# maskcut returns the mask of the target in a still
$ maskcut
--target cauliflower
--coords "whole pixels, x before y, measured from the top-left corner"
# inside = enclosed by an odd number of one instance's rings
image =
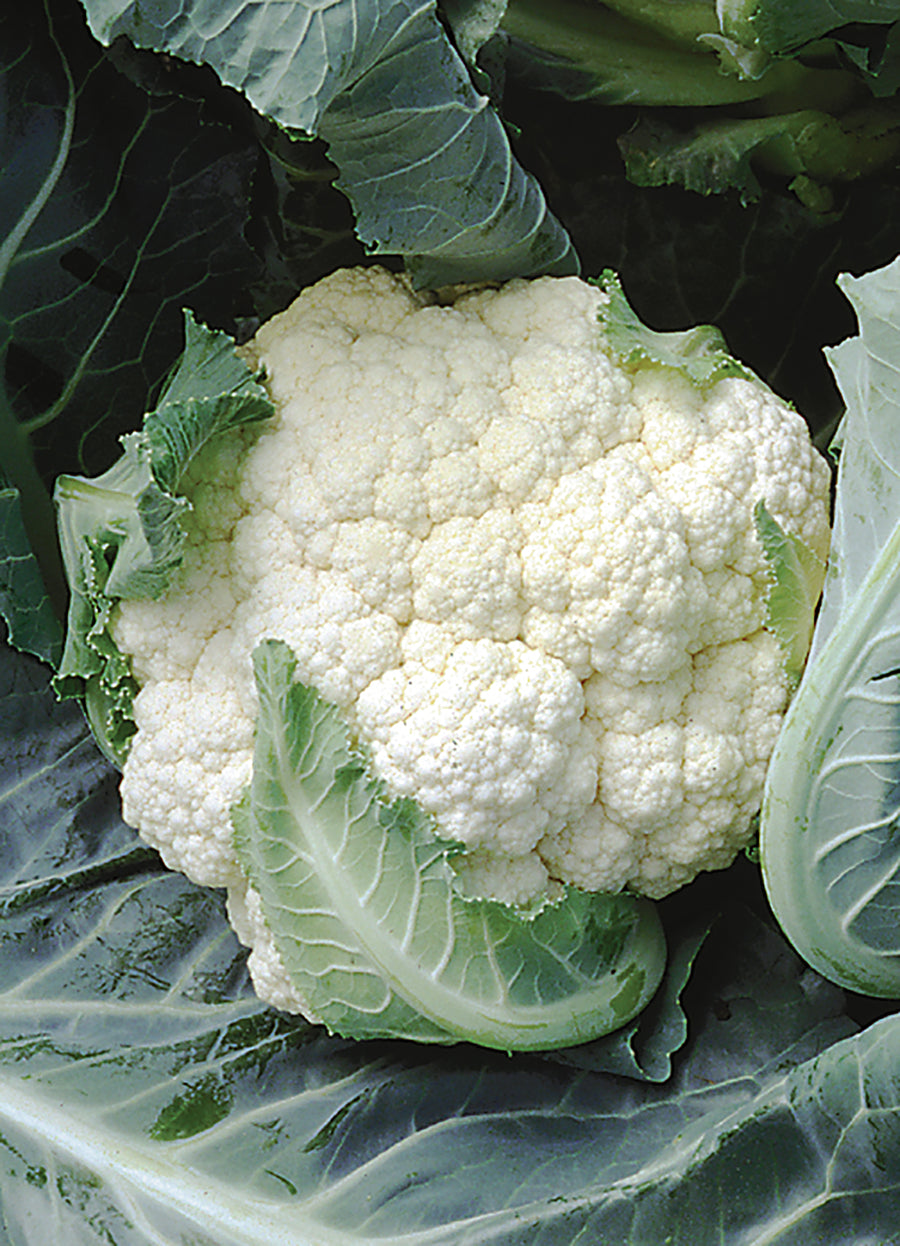
[[[460,292],[451,303],[415,294],[405,279],[373,267],[338,272],[322,280],[259,330],[244,355],[263,369],[276,414],[269,422],[210,440],[179,487],[191,501],[183,566],[161,598],[119,602],[111,631],[140,688],[133,701],[134,734],[122,779],[124,816],[175,870],[230,891],[232,920],[256,951],[257,985],[282,1006],[292,1006],[258,907],[231,846],[229,811],[249,781],[257,704],[250,656],[263,639],[284,640],[296,656],[298,677],[337,707],[390,794],[412,797],[432,819],[436,833],[464,849],[452,858],[461,889],[516,905],[575,888],[663,897],[705,870],[723,868],[747,842],[789,693],[780,643],[766,627],[771,571],[753,520],[757,503],[821,559],[827,554],[830,474],[801,417],[756,379],[732,366],[700,379],[649,352],[623,353],[604,326],[611,290],[574,278],[546,278]]]

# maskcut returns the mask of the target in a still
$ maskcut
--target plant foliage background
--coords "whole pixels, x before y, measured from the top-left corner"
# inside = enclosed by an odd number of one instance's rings
[[[804,967],[772,925],[753,863],[697,883],[662,906],[673,955],[660,997],[638,1022],[606,1041],[550,1055],[509,1058],[463,1047],[428,1052],[403,1043],[346,1043],[257,1004],[218,897],[166,871],[119,819],[115,774],[94,747],[78,709],[58,703],[49,689],[63,599],[49,497],[56,474],[104,471],[172,368],[181,346],[182,308],[240,338],[317,277],[345,262],[407,262],[422,282],[478,278],[501,255],[512,271],[617,269],[636,312],[658,330],[714,321],[736,353],[803,411],[824,446],[842,406],[821,349],[853,332],[853,313],[834,283],[839,271],[867,272],[900,254],[900,182],[892,167],[836,191],[828,212],[813,212],[771,177],[748,204],[735,192],[706,197],[677,186],[639,187],[625,179],[618,140],[638,119],[637,107],[557,98],[509,75],[498,112],[479,104],[484,84],[455,52],[443,18],[429,3],[364,3],[370,49],[381,39],[417,79],[437,64],[430,95],[398,95],[376,60],[361,67],[350,48],[320,90],[308,60],[305,113],[262,117],[266,72],[220,81],[221,62],[178,29],[167,53],[116,40],[139,6],[86,2],[99,44],[78,0],[42,0],[0,12],[0,612],[9,636],[0,653],[0,1230],[3,1243],[140,1246],[498,1243],[830,1243],[896,1240],[900,1194],[900,1022],[892,1004],[850,998]],[[408,140],[450,161],[436,174],[401,145]],[[486,189],[473,208],[457,196],[475,166]],[[363,167],[359,146],[386,136],[387,156]],[[200,29],[216,6],[184,5]],[[439,203],[431,192],[445,175],[458,189]],[[178,48],[208,63],[183,63]]]

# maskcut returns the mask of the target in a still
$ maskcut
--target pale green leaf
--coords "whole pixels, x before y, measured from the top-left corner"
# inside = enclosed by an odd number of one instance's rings
[[[793,534],[787,534],[760,501],[754,511],[757,535],[767,560],[772,578],[767,601],[767,626],[778,640],[783,652],[785,670],[793,686],[799,681],[809,652],[815,617],[825,572],[825,565],[806,544]]]
[[[446,843],[434,836],[429,821],[411,800],[388,802],[350,745],[348,732],[334,707],[294,679],[296,661],[286,644],[271,640],[256,648],[254,662],[259,699],[253,778],[247,794],[233,812],[236,845],[292,983],[308,1007],[333,1031],[350,1037],[404,1037],[426,1042],[470,1041],[507,1050],[541,1049],[586,1041],[623,1025],[644,1007],[659,985],[665,962],[665,944],[655,906],[638,898],[569,892],[565,899],[526,916],[497,902],[466,899],[456,891]]]
[[[61,549],[70,591],[66,641],[55,684],[63,695],[83,696],[97,739],[110,758],[121,765],[133,731],[130,708],[136,688],[128,665],[109,634],[110,615],[118,598],[159,597],[182,560],[185,537],[181,516],[187,501],[176,493],[181,478],[204,443],[230,429],[268,417],[274,410],[263,386],[237,354],[230,336],[203,327],[189,313],[185,315],[185,350],[154,411],[146,415],[142,431],[123,437],[123,454],[104,474],[91,478],[62,475],[57,481],[55,493]]]
[[[596,282],[608,297],[608,301],[600,308],[599,316],[605,337],[611,349],[625,366],[639,365],[648,361],[678,370],[699,387],[704,387],[723,377],[734,376],[756,379],[751,371],[732,357],[719,330],[709,325],[699,325],[683,331],[659,332],[645,325],[629,304],[617,276],[607,270]]]
[[[767,889],[779,921],[802,954],[821,972],[855,991],[886,997],[900,996],[900,613],[900,260],[888,267],[841,283],[859,316],[859,333],[829,353],[847,408],[838,436],[840,451],[833,534],[823,600],[804,677],[790,707],[769,768],[761,824],[761,851]]]

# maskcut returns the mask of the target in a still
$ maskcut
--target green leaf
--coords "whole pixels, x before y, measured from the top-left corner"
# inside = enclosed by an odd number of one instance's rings
[[[436,286],[456,281],[494,280],[546,272],[563,274],[577,271],[578,263],[567,234],[550,214],[538,184],[514,159],[501,121],[473,85],[467,69],[439,23],[434,0],[397,0],[389,4],[341,0],[319,7],[304,3],[272,6],[257,0],[227,0],[211,14],[203,0],[164,0],[150,9],[134,0],[83,0],[93,32],[105,44],[124,34],[137,45],[210,66],[224,83],[241,91],[258,111],[287,129],[323,138],[340,173],[338,184],[352,202],[360,238],[373,253],[406,256],[419,285]]]
[[[823,563],[797,536],[786,533],[766,509],[764,503],[758,502],[754,512],[757,535],[766,557],[772,576],[767,605],[767,627],[777,638],[784,654],[785,670],[793,686],[799,681],[808,655],[813,631],[816,607],[820,597],[825,571]]]
[[[722,8],[723,27],[727,33],[736,35],[749,45],[757,42],[772,54],[785,55],[832,32],[856,23],[867,25],[894,23],[900,16],[900,3],[896,0],[730,0]]]
[[[762,191],[752,165],[750,156],[778,130],[779,124],[770,117],[705,123],[687,132],[656,117],[644,117],[618,140],[628,177],[635,185],[647,187],[677,185],[703,195],[723,193],[728,190],[736,190],[744,204],[756,200]]]
[[[851,111],[841,119],[816,109],[803,109],[761,117],[705,121],[690,129],[677,128],[658,118],[645,118],[619,139],[628,177],[639,186],[679,185],[704,195],[736,190],[744,204],[757,199],[763,192],[756,172],[764,170],[789,180],[803,198],[803,187],[810,181],[827,184],[871,176],[877,169],[893,167],[900,147],[900,112],[890,105],[876,105]]]
[[[887,28],[858,25],[840,32],[835,41],[849,61],[856,67],[874,96],[880,98],[892,96],[900,89],[900,21],[896,21]]]
[[[457,48],[470,68],[477,68],[478,55],[491,38],[496,35],[510,0],[439,0],[440,12],[451,28]]]
[[[261,268],[244,236],[249,191],[257,155],[196,100],[149,96],[121,75],[89,34],[77,0],[39,0],[32,5],[5,7],[0,15],[0,421],[0,471],[18,494],[22,524],[57,615],[65,612],[65,588],[55,536],[55,520],[47,482],[63,471],[98,471],[108,464],[110,443],[135,422],[177,354],[182,306],[187,302],[227,324],[234,320],[236,301]]]
[[[680,3],[661,7],[662,21],[655,26],[645,4],[637,8],[627,0],[610,6],[569,0],[510,0],[501,27],[510,36],[507,63],[511,76],[532,86],[557,93],[570,100],[589,100],[605,105],[718,106],[754,99],[784,85],[783,66],[758,82],[724,71],[718,53],[700,41],[700,31],[719,32],[715,7]]]
[[[447,843],[436,838],[429,821],[411,800],[388,802],[350,745],[348,733],[335,708],[294,679],[296,660],[284,642],[267,641],[253,653],[260,706],[251,786],[233,812],[237,854],[261,900],[265,917],[295,990],[332,1032],[357,1038],[394,1036],[444,1044],[465,1039],[505,1050],[541,1049],[585,1041],[623,1025],[643,1008],[658,987],[665,963],[665,944],[653,904],[626,896],[596,896],[570,891],[565,900],[524,916],[497,902],[465,899],[455,890]]]
[[[755,380],[754,374],[731,356],[719,330],[709,325],[696,326],[684,331],[658,332],[644,324],[629,304],[616,274],[606,270],[595,282],[608,297],[608,302],[600,309],[599,318],[610,347],[625,367],[648,361],[678,370],[700,388],[726,376],[740,376]]]
[[[688,923],[674,923],[670,931],[662,913],[669,951],[664,976],[656,993],[645,1009],[628,1023],[592,1042],[545,1053],[547,1059],[555,1059],[574,1068],[589,1069],[655,1083],[666,1082],[672,1075],[676,1059],[688,1039],[689,1026],[684,1004],[684,993],[697,966],[697,961],[715,923],[715,918],[708,915]]]
[[[0,487],[0,615],[9,625],[9,640],[19,650],[32,654],[53,665],[58,662],[62,647],[62,628],[54,612],[23,524],[18,490],[10,487]]]
[[[0,646],[0,1187],[5,1231],[15,1246],[44,1246],[48,1224],[67,1246],[265,1246],[327,1242],[331,1246],[515,1243],[560,1246],[609,1241],[638,1246],[740,1246],[749,1241],[889,1241],[895,1231],[900,1149],[900,1017],[891,1017],[860,1034],[841,1012],[841,995],[801,965],[778,934],[735,902],[732,873],[702,882],[691,903],[706,910],[710,882],[725,919],[701,950],[687,1005],[690,1039],[666,1085],[648,1085],[530,1055],[507,1056],[462,1045],[436,1050],[405,1043],[344,1041],[259,1005],[218,895],[166,870],[117,816],[116,776],[97,754],[76,706],[56,703],[41,665]]]
[[[829,353],[847,408],[838,436],[839,464],[833,533],[823,600],[804,677],[790,707],[770,764],[761,821],[761,852],[766,884],[776,916],[797,948],[820,972],[855,991],[889,998],[900,996],[900,801],[900,746],[900,413],[900,260],[860,278],[843,277],[840,283],[859,316],[859,333]]]
[[[174,494],[198,450],[209,440],[239,425],[270,417],[274,412],[274,406],[259,378],[236,353],[234,340],[228,334],[200,325],[188,311],[184,318],[184,348],[174,372],[159,398],[156,408],[145,417],[142,440],[147,450],[154,481],[164,493]]]
[[[95,478],[60,476],[55,493],[63,559],[71,592],[65,645],[55,687],[65,696],[83,696],[98,742],[117,765],[124,760],[133,730],[130,708],[136,689],[127,660],[120,654],[107,629],[116,600],[160,596],[182,559],[185,536],[180,517],[187,502],[176,494],[181,479],[202,444],[232,428],[268,417],[274,408],[259,380],[236,354],[230,336],[205,328],[185,313],[185,351],[155,410],[146,416],[142,432],[123,437],[124,453],[108,471]]]

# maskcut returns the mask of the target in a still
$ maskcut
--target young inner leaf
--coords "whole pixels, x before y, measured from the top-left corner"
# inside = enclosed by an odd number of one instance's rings
[[[435,838],[428,817],[410,800],[389,802],[350,744],[347,730],[334,707],[294,679],[296,661],[287,645],[270,640],[256,648],[254,662],[260,702],[253,779],[244,798],[233,811],[237,854],[262,902],[263,911],[288,974],[303,1003],[332,1030],[349,1037],[399,1037],[446,1043],[466,1039],[505,1050],[548,1048],[582,1042],[620,1027],[646,1005],[660,981],[665,961],[664,941],[654,905],[636,898],[569,892],[564,900],[527,918],[498,902],[466,899],[456,891],[446,843]]]

